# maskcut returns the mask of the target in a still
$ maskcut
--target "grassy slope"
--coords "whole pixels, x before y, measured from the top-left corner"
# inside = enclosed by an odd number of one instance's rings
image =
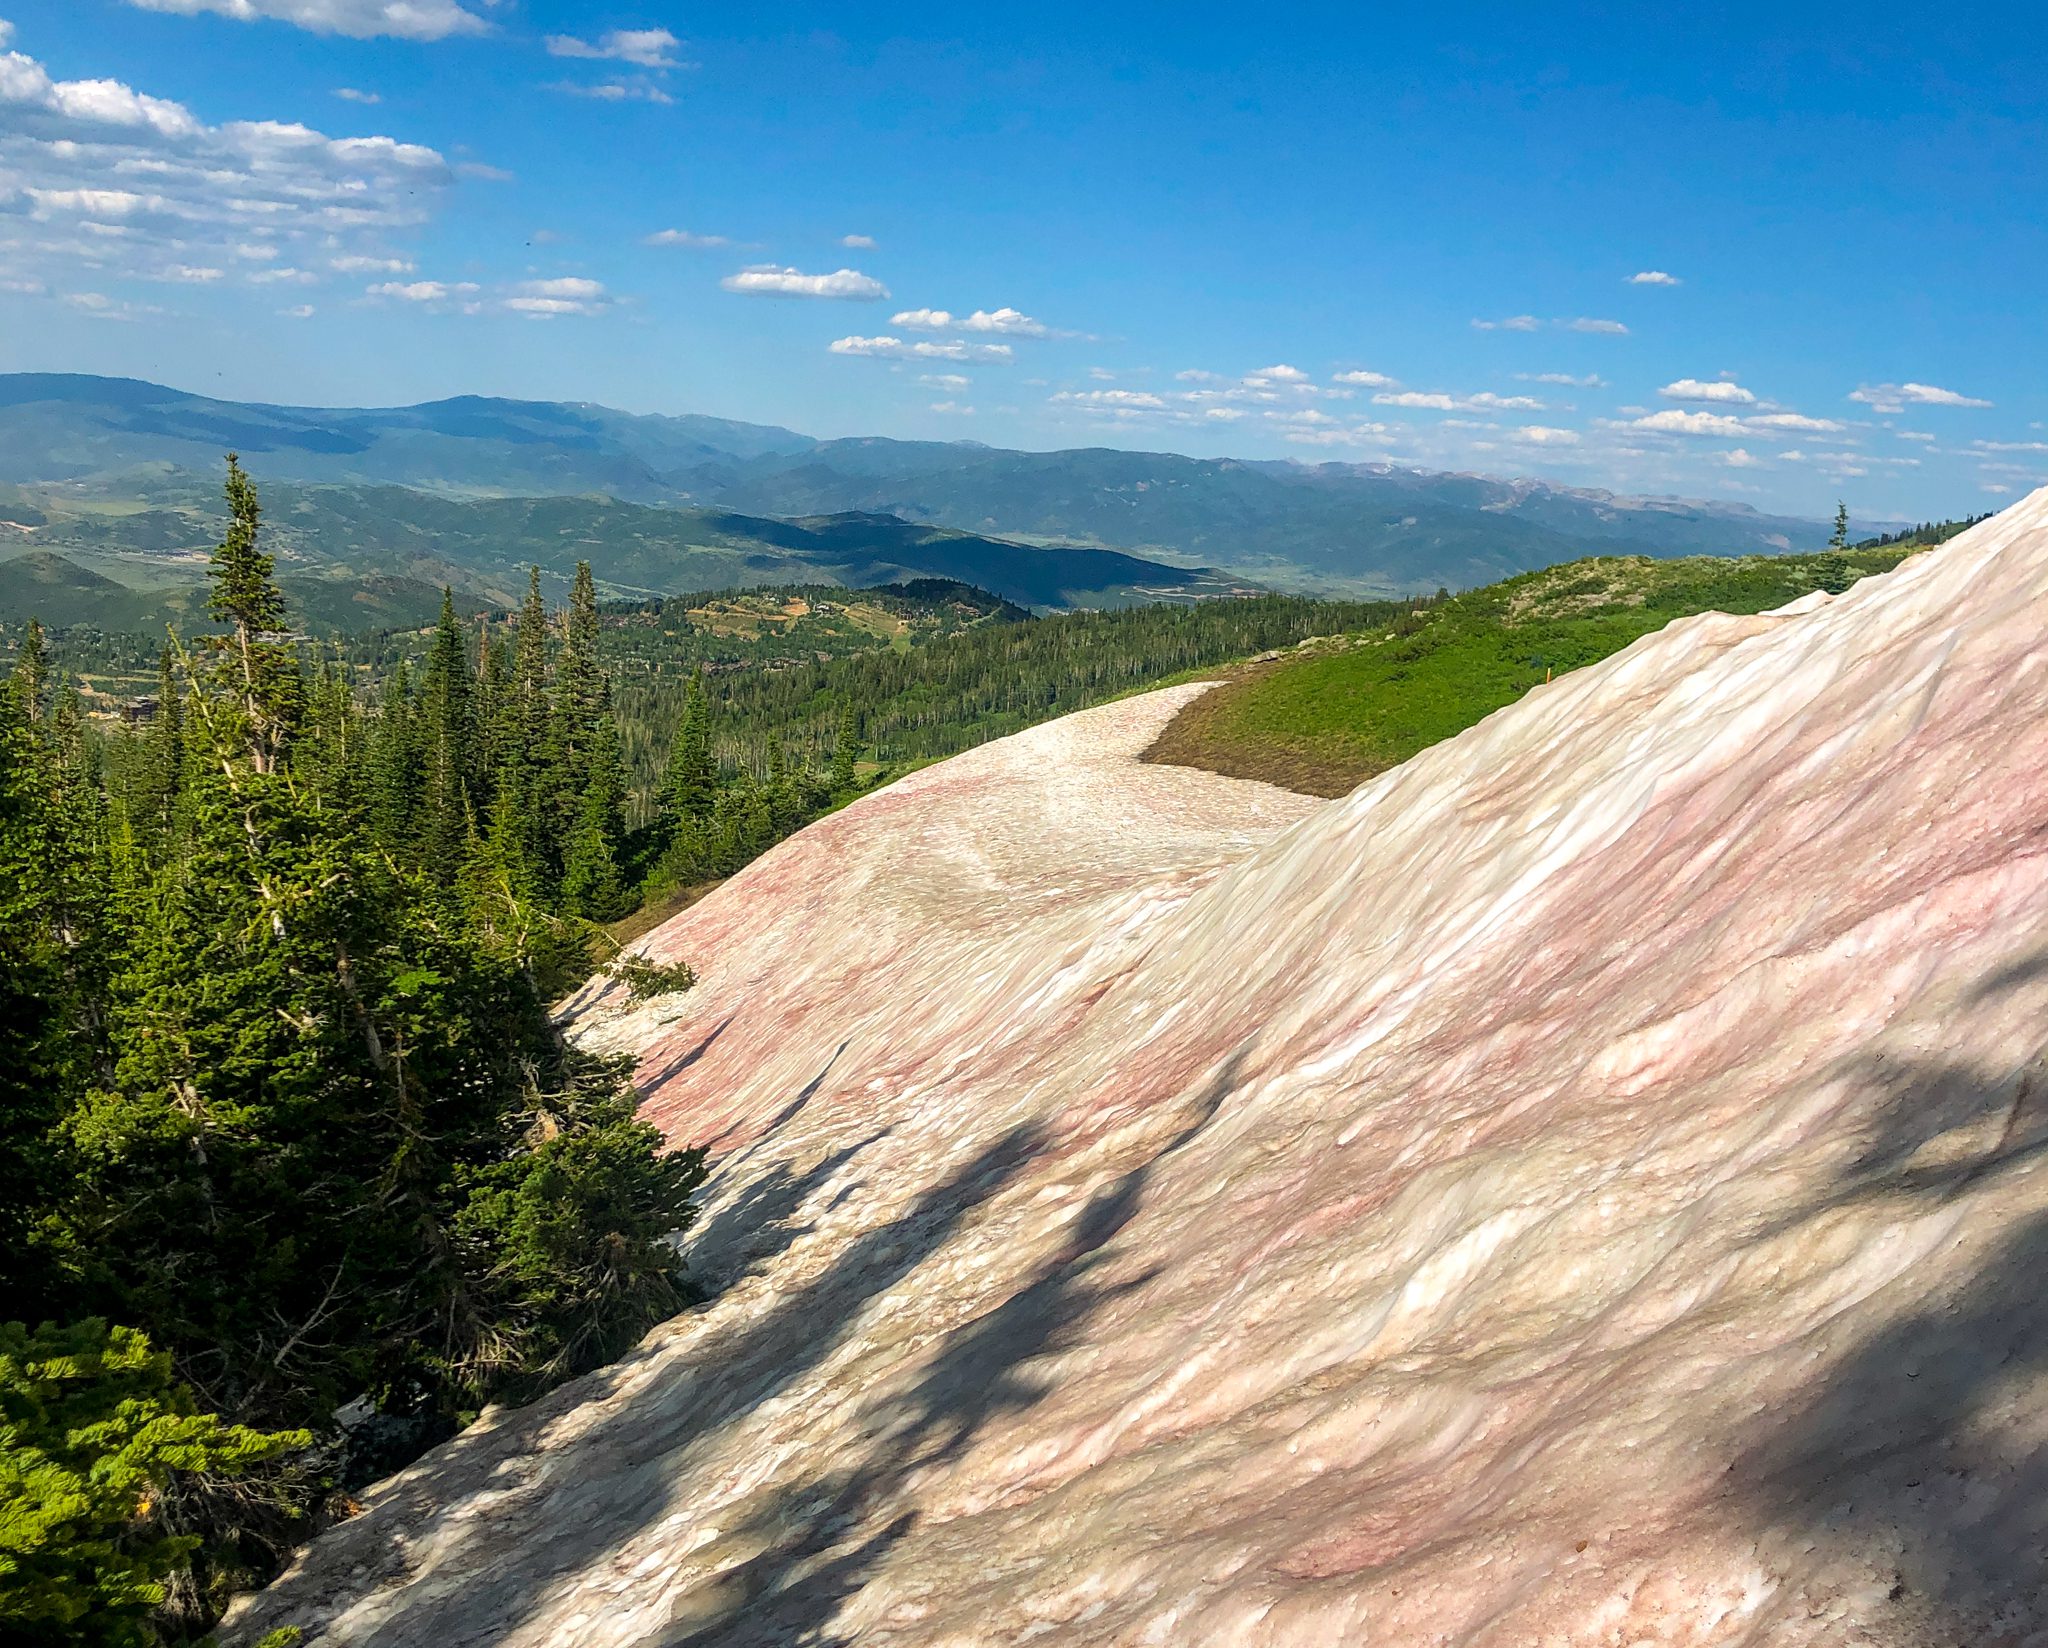
[[[1634,557],[1588,559],[1531,573],[1458,596],[1386,632],[1313,642],[1283,658],[1253,665],[1182,711],[1147,758],[1273,782],[1307,793],[1335,796],[1481,720],[1547,678],[1604,658],[1678,617],[1710,610],[1748,614],[1774,608],[1817,588],[1838,591],[1863,576],[1889,569],[1911,551],[1896,546],[1821,555],[1660,561]]]

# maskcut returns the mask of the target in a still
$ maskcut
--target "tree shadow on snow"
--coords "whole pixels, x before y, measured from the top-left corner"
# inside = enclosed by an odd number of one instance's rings
[[[1235,1056],[1192,1106],[1182,1125],[1161,1147],[1092,1196],[1059,1250],[1040,1264],[1020,1288],[992,1309],[949,1335],[907,1397],[878,1399],[857,1422],[861,1432],[880,1437],[882,1460],[786,1484],[751,1516],[740,1543],[761,1547],[754,1555],[687,1597],[688,1610],[659,1640],[663,1648],[844,1648],[852,1640],[830,1628],[843,1603],[864,1587],[882,1560],[918,1523],[908,1490],[913,1479],[959,1458],[991,1422],[1033,1407],[1053,1389],[1052,1375],[1032,1367],[1078,1344],[1091,1318],[1107,1303],[1148,1283],[1156,1269],[1112,1281],[1101,1276],[1114,1263],[1110,1246],[1141,1208],[1148,1182],[1167,1158],[1190,1142],[1213,1117],[1237,1078]]]
[[[1847,1554],[1863,1575],[1849,1598],[1808,1597],[1810,1608],[1844,1607],[1851,1620],[1886,1633],[1878,1641],[2013,1648],[2048,1621],[2048,1416],[2028,1407],[2048,1369],[2048,1213],[2018,1221],[1980,1269],[1857,1347],[1813,1383],[1804,1401],[1761,1417],[1730,1467],[1732,1492],[1770,1542]],[[1990,1072],[1961,1065],[1870,1060],[1857,1073],[1859,1085],[1879,1096],[1871,1146],[1828,1194],[1787,1214],[1766,1234],[1779,1234],[1845,1209],[1888,1217],[1904,1226],[2034,1169],[2048,1145],[2048,1071],[2037,1054],[2023,1069]],[[2044,968],[2014,969],[1984,985],[1978,999],[2032,983]]]

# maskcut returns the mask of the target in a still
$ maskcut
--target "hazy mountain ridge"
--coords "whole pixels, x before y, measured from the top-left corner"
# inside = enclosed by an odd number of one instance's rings
[[[1307,465],[1091,448],[1035,453],[979,445],[866,437],[820,440],[779,428],[707,417],[630,414],[584,403],[531,402],[465,396],[403,408],[326,410],[221,401],[134,381],[51,374],[0,375],[0,483],[81,483],[102,494],[127,496],[193,472],[209,475],[232,445],[270,482],[397,485],[443,493],[529,497],[599,494],[631,504],[719,508],[772,518],[877,513],[974,534],[1086,545],[1219,566],[1279,587],[1394,590],[1474,585],[1594,551],[1653,555],[1767,553],[1823,547],[1828,525],[1713,502],[1626,498],[1541,483],[1353,464]]]

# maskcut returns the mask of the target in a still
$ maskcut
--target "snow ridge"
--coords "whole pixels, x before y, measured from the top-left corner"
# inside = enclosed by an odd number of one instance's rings
[[[1770,615],[1684,619],[1329,804],[1134,759],[1195,686],[1103,706],[935,766],[804,831],[648,941],[699,969],[695,993],[638,1007],[600,989],[574,1004],[581,1036],[639,1053],[649,1116],[719,1159],[690,1255],[716,1297],[654,1333],[632,1357],[525,1411],[494,1415],[396,1480],[236,1618],[232,1641],[289,1621],[331,1644],[1068,1644],[1920,1644],[2048,1641],[2048,1304],[2048,1091],[2048,491],[1877,580]]]

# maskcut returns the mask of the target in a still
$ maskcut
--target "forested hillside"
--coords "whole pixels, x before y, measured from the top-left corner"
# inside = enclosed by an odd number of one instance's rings
[[[443,625],[420,679],[370,717],[332,672],[308,673],[281,634],[291,618],[260,542],[255,490],[231,467],[232,526],[211,565],[218,640],[166,650],[157,712],[138,736],[99,739],[32,630],[0,695],[0,1483],[0,1636],[26,1645],[141,1644],[202,1633],[236,1585],[270,1574],[297,1540],[350,1508],[349,1493],[498,1402],[520,1401],[614,1356],[691,1294],[665,1237],[688,1222],[699,1158],[659,1152],[622,1072],[568,1048],[547,1018],[550,992],[582,969],[589,931],[570,914],[617,897],[617,749],[588,597],[555,629],[536,604],[474,679],[457,628]],[[687,971],[635,974],[636,989],[676,990]]]

